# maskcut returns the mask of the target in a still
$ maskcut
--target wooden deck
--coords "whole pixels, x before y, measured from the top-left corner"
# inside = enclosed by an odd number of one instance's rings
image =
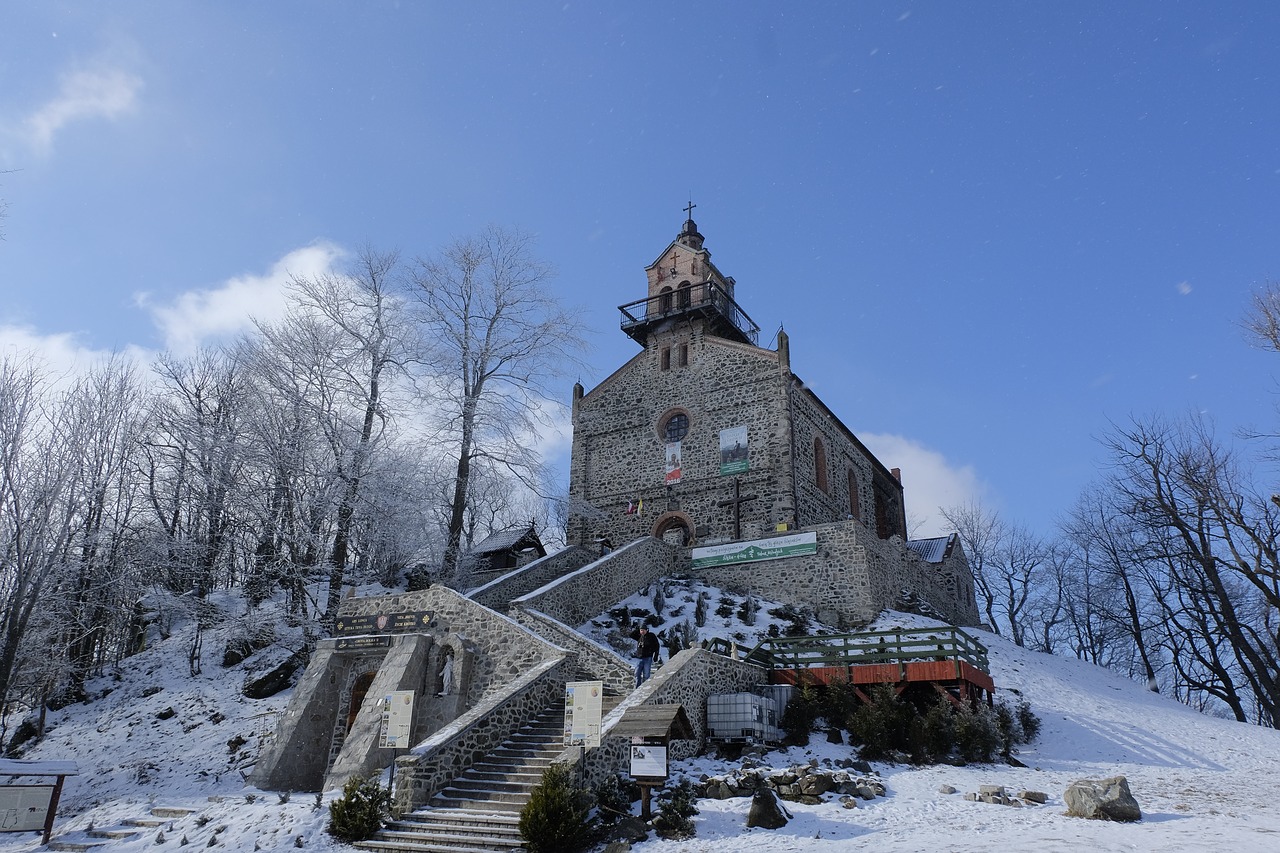
[[[743,656],[743,660],[763,666],[769,670],[771,683],[798,685],[804,683],[821,686],[836,682],[849,682],[863,701],[870,701],[867,691],[875,685],[889,685],[900,695],[916,686],[932,689],[955,704],[980,701],[993,702],[994,683],[989,673],[986,648],[971,636],[956,628],[908,630],[856,634],[769,638]],[[728,652],[719,644],[712,644],[712,651]]]

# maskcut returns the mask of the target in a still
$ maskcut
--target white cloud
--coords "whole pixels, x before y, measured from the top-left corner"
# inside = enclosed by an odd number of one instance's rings
[[[940,453],[904,436],[861,432],[857,435],[888,468],[901,468],[910,533],[914,537],[923,538],[952,532],[939,509],[983,499],[988,490],[971,465],[955,466]]]
[[[20,361],[31,359],[42,368],[53,387],[61,387],[83,374],[93,365],[107,359],[113,354],[109,351],[92,349],[79,342],[76,335],[69,333],[41,334],[29,326],[0,325],[0,357]],[[153,354],[143,348],[131,346],[123,350],[123,355],[141,365],[149,364]]]
[[[96,70],[84,70],[72,72],[63,76],[58,94],[26,119],[24,124],[25,134],[30,144],[39,151],[46,152],[51,149],[55,135],[66,126],[76,121],[91,118],[113,119],[130,112],[136,107],[138,94],[143,84],[139,77],[119,69],[103,68]]]
[[[163,335],[167,349],[179,355],[189,355],[203,344],[227,339],[252,328],[254,320],[270,322],[283,317],[288,305],[287,285],[292,276],[311,277],[329,272],[342,253],[338,247],[324,242],[289,252],[264,274],[247,274],[234,277],[214,289],[186,291],[168,304],[153,304],[147,293],[138,294],[136,298],[139,305],[147,309]]]

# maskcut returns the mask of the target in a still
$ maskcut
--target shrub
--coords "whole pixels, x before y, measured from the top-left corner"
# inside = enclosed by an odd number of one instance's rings
[[[861,705],[848,719],[848,729],[855,740],[861,744],[859,756],[865,760],[881,760],[889,758],[896,751],[907,751],[910,747],[909,733],[912,719],[915,715],[915,709],[899,697],[892,687],[885,685],[873,688],[870,703]]]
[[[992,761],[1000,746],[1001,739],[995,712],[987,706],[980,704],[975,707],[965,703],[956,712],[954,717],[956,750],[960,758],[967,762],[988,763]]]
[[[701,627],[705,626],[707,617],[707,597],[705,592],[699,594],[695,606],[695,623],[697,627]]]
[[[683,779],[678,785],[665,791],[659,795],[659,812],[653,821],[654,830],[660,838],[671,840],[689,839],[695,836],[695,828],[691,817],[699,813],[695,805],[695,796],[692,783],[687,779]]]
[[[759,606],[758,602],[752,597],[748,596],[742,603],[738,609],[738,618],[745,624],[750,626],[755,624]]]
[[[947,759],[953,750],[955,742],[955,724],[953,706],[946,700],[941,697],[927,709],[922,721],[922,747],[927,756],[926,761],[935,762]]]
[[[1015,709],[1015,714],[1022,731],[1022,743],[1031,743],[1038,735],[1041,728],[1041,720],[1033,713],[1027,700],[1021,698]]]
[[[594,790],[598,812],[601,821],[608,824],[612,824],[622,817],[630,814],[633,795],[634,782],[624,782],[618,775],[610,775],[598,784]]]
[[[798,690],[794,690],[778,724],[785,734],[784,742],[788,745],[804,745],[808,743],[809,736],[813,729],[820,710],[816,692],[810,683],[802,680]]]
[[[587,796],[573,785],[569,770],[562,765],[553,764],[544,771],[541,783],[532,792],[529,800],[520,813],[518,828],[531,853],[568,853],[584,849],[591,839],[591,827],[588,818]]]
[[[369,839],[382,827],[390,805],[390,791],[382,787],[376,778],[357,778],[351,779],[344,785],[342,795],[330,803],[330,820],[327,831],[338,839],[350,843]]]

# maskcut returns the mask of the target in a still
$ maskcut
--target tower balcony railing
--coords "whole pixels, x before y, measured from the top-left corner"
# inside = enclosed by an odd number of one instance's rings
[[[719,283],[708,281],[673,289],[651,297],[618,306],[621,313],[621,329],[634,338],[642,341],[649,327],[658,321],[688,315],[705,317],[717,325],[725,325],[745,342],[757,345],[759,327]]]

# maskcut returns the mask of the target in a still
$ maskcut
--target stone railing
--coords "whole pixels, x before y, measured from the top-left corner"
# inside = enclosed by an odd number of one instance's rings
[[[700,649],[689,649],[681,652],[659,668],[654,676],[634,691],[602,721],[602,743],[600,747],[585,750],[580,747],[567,748],[557,760],[568,764],[577,771],[579,784],[592,788],[611,775],[629,770],[630,739],[609,734],[628,709],[641,705],[682,704],[694,730],[697,739],[672,741],[669,755],[672,759],[695,755],[706,737],[706,700],[709,695],[742,692],[767,682],[767,672],[762,668]]]
[[[513,680],[509,689],[471,708],[467,712],[414,747],[409,754],[398,758],[395,763],[393,812],[398,815],[421,807],[479,759],[497,747],[541,712],[556,702],[563,702],[565,682],[572,680],[572,659],[567,655],[557,660],[545,662]]]
[[[575,655],[577,680],[599,680],[604,682],[607,692],[617,695],[625,695],[631,691],[634,680],[634,671],[631,664],[612,650],[594,641],[571,628],[543,614],[522,609],[514,609],[511,615],[517,622],[538,634],[551,643],[565,648]]]
[[[511,602],[512,607],[542,613],[566,625],[578,625],[593,618],[654,581],[671,573],[679,549],[652,537],[637,540],[587,565]]]
[[[489,608],[503,612],[507,610],[512,599],[525,595],[570,572],[585,566],[595,558],[594,552],[579,546],[573,546],[538,559],[521,568],[508,573],[468,592],[466,597]]]

